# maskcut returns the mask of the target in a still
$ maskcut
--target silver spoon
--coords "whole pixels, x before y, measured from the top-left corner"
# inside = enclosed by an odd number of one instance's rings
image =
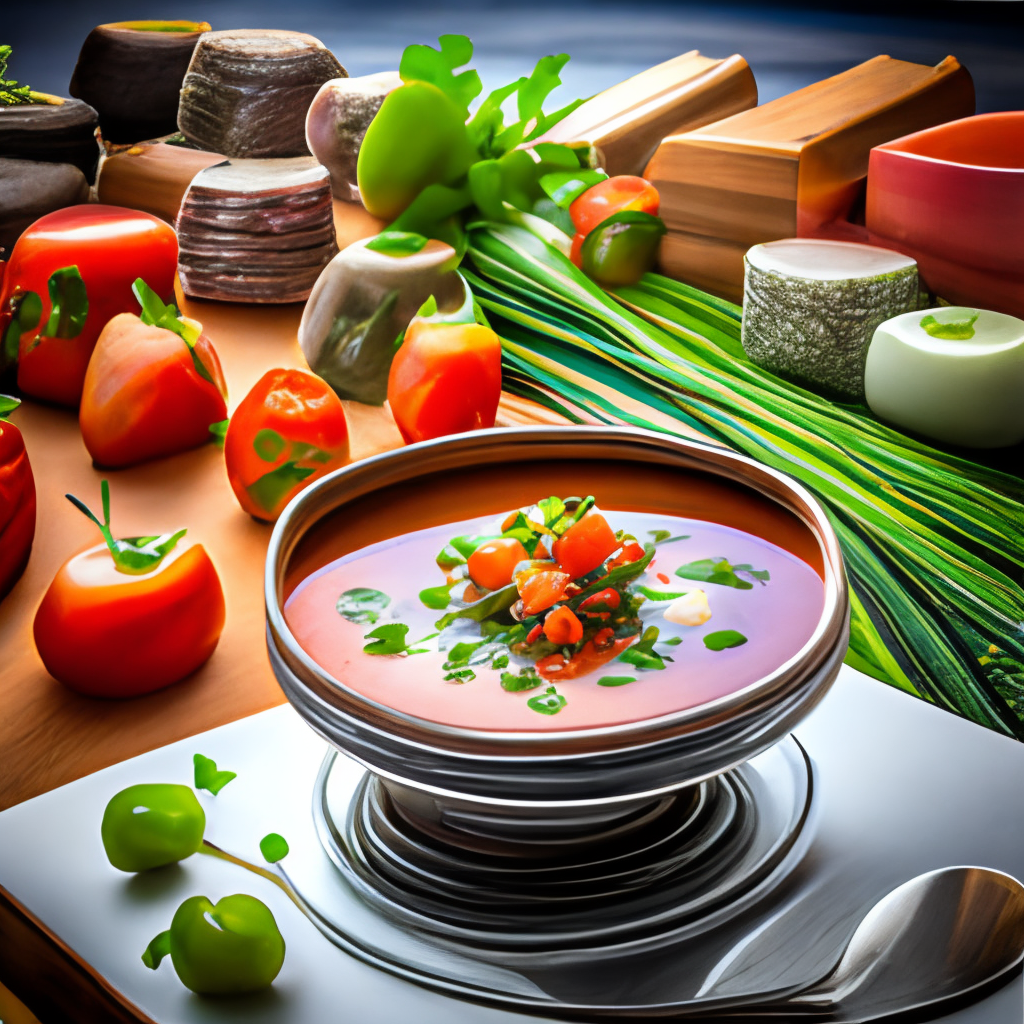
[[[939,869],[915,877],[887,894],[872,907],[857,927],[836,966],[822,980],[787,997],[758,1001],[723,1000],[716,1008],[704,1003],[708,1015],[753,1017],[826,1017],[831,1022],[865,1022],[970,996],[1024,962],[1024,886],[1013,877],[992,869],[964,866]]]

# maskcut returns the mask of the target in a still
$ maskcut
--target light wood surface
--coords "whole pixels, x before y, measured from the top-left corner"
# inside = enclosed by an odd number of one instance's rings
[[[242,513],[227,482],[221,449],[212,445],[117,472],[94,469],[81,439],[76,413],[26,400],[11,418],[23,433],[36,480],[38,513],[35,542],[26,572],[0,606],[0,808],[7,807],[101,768],[181,738],[243,717],[284,702],[266,658],[262,588],[264,556],[272,527]],[[187,539],[204,543],[221,577],[227,604],[227,623],[214,656],[188,679],[148,696],[122,701],[107,701],[81,697],[47,675],[32,640],[32,621],[38,603],[60,565],[71,555],[98,542],[97,529],[63,497],[69,491],[99,509],[100,480],[110,480],[113,528],[116,536],[146,535],[187,527]],[[184,301],[183,312],[202,322],[218,351],[229,389],[229,410],[233,409],[267,368],[305,366],[295,337],[302,305],[260,306]],[[397,447],[403,443],[388,410],[346,402],[354,458],[362,458]],[[336,204],[340,246],[377,231],[377,222],[353,206]],[[499,424],[564,421],[533,403],[505,395],[499,414]]]

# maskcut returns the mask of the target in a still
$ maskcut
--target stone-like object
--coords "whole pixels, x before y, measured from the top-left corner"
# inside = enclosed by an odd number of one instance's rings
[[[275,30],[231,30],[205,33],[198,42],[182,86],[177,125],[188,140],[198,148],[236,158],[294,157],[308,154],[305,135],[305,117],[316,92],[327,81],[348,75],[332,53],[317,38],[303,33]]]
[[[96,108],[104,137],[109,142],[126,143],[156,138],[176,131],[179,93],[197,41],[211,26],[205,22],[177,21],[130,21],[99,25],[90,32],[83,43],[68,91]]]
[[[88,182],[94,181],[100,148],[96,135],[99,119],[95,109],[81,100],[46,95],[47,103],[20,104],[0,107],[0,157],[74,165],[81,170]]]
[[[312,156],[287,159],[226,161],[201,170],[186,191],[176,223],[179,243],[179,274],[183,290],[188,297],[259,303],[284,303],[306,300],[320,273],[337,252],[329,174]]]
[[[1024,442],[1024,320],[998,312],[965,307],[944,307],[907,313],[884,322],[875,331],[866,357],[865,384],[867,403],[875,414],[897,426],[936,440],[965,447],[980,448],[1004,447]]]
[[[741,342],[748,357],[760,366],[819,393],[846,401],[864,401],[864,361],[873,333],[880,323],[916,307],[918,300],[918,275],[915,261],[895,251],[857,243],[803,238],[793,238],[759,244],[747,251]]]
[[[89,186],[81,170],[74,165],[0,158],[0,261],[8,259],[15,243],[25,228],[44,215],[65,207],[88,202]]]
[[[383,72],[360,77],[332,79],[321,86],[310,106],[306,118],[306,140],[310,151],[330,172],[334,197],[349,202],[360,202],[356,173],[359,149],[366,131],[388,93],[403,84],[398,72]]]

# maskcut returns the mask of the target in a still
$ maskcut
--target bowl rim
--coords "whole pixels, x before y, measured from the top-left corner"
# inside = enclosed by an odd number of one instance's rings
[[[446,750],[463,758],[489,761],[501,747],[502,761],[536,761],[540,747],[559,758],[592,757],[595,751],[661,740],[729,719],[774,695],[771,705],[791,692],[794,672],[799,686],[807,673],[801,670],[814,655],[824,662],[846,624],[850,604],[840,544],[823,509],[807,489],[787,475],[716,444],[700,442],[627,426],[542,425],[473,431],[409,445],[364,459],[326,475],[295,496],[279,517],[268,545],[264,581],[268,642],[285,649],[288,658],[344,699],[344,711],[372,731],[380,730],[424,751]],[[623,723],[573,729],[499,731],[449,725],[415,716],[373,700],[327,672],[297,641],[285,620],[281,598],[285,568],[301,537],[315,524],[351,500],[393,483],[409,483],[436,470],[430,457],[452,452],[488,454],[496,449],[550,443],[590,448],[616,442],[623,447],[644,447],[668,457],[660,465],[670,465],[673,454],[678,468],[710,473],[747,487],[750,474],[772,487],[768,492],[754,488],[760,496],[781,505],[803,522],[817,542],[822,555],[823,605],[813,632],[800,649],[766,675],[738,690],[690,708]],[[361,477],[371,482],[318,509],[324,498]],[[507,451],[502,458],[482,459],[482,464],[519,460],[517,453]],[[624,462],[626,451],[605,451],[603,457]],[[556,459],[567,455],[550,452],[545,457]],[[516,756],[517,747],[530,749]],[[383,470],[384,479],[371,480]],[[284,666],[295,676],[291,663]]]

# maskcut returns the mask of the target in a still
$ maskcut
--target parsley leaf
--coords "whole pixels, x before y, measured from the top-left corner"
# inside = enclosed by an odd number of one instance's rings
[[[389,605],[391,600],[389,596],[378,590],[360,587],[347,590],[340,595],[336,604],[336,610],[341,616],[354,623],[361,624],[367,623],[372,624],[378,620],[383,609]]]
[[[706,647],[713,651],[719,651],[740,646],[747,643],[748,639],[742,634],[734,630],[724,630],[710,633],[704,636],[703,641]]]
[[[527,706],[533,711],[547,715],[557,714],[568,703],[566,698],[557,692],[555,686],[549,686],[542,695],[535,696],[527,701]]]
[[[202,789],[216,795],[229,783],[237,777],[237,773],[224,770],[218,770],[216,762],[197,752],[193,757],[194,771],[194,785],[196,789]]]
[[[519,692],[534,689],[542,685],[543,680],[533,667],[525,667],[519,673],[503,672],[501,678],[501,687],[508,692]]]
[[[642,670],[661,670],[666,667],[665,662],[674,660],[672,658],[658,654],[654,649],[654,645],[658,642],[659,631],[657,627],[651,626],[646,629],[637,643],[629,647],[619,655],[617,660],[631,664]]]
[[[753,589],[754,584],[750,580],[755,580],[764,585],[770,578],[768,570],[756,570],[748,563],[734,565],[722,556],[690,562],[676,569],[675,574],[683,578],[697,581],[717,584],[743,590]]]

